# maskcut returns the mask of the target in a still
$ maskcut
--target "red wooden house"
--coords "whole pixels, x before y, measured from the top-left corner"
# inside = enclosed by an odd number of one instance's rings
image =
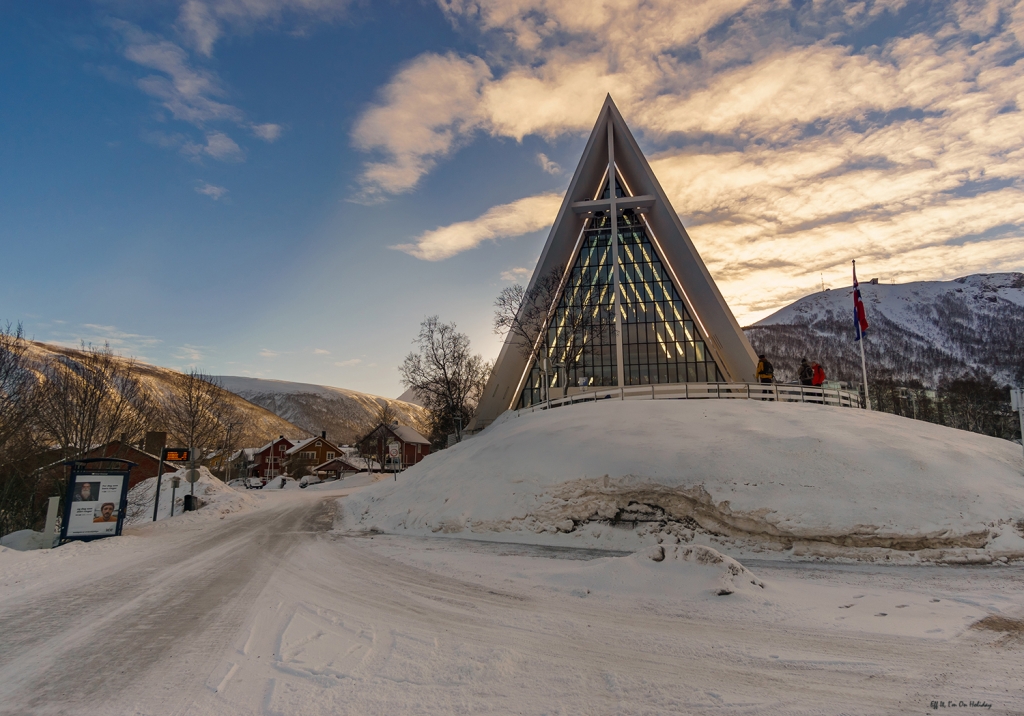
[[[290,440],[283,435],[258,449],[253,457],[252,476],[266,479],[270,479],[286,472],[285,465],[287,461],[287,451],[295,445],[295,441]]]

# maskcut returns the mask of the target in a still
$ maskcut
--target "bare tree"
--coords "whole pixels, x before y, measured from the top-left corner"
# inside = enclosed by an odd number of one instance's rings
[[[614,319],[610,301],[601,302],[600,284],[589,274],[600,269],[588,267],[582,270],[586,275],[565,277],[564,267],[557,267],[540,278],[533,287],[527,289],[518,284],[504,288],[495,301],[493,331],[513,342],[524,357],[537,360],[546,355],[565,366],[567,371],[572,371],[583,361],[586,351],[591,350],[614,332]],[[558,319],[553,331],[548,329],[557,313]]]
[[[37,435],[33,425],[38,382],[28,365],[26,358],[27,343],[24,338],[21,325],[13,326],[9,324],[0,327],[0,534],[26,528],[34,528],[42,518],[41,505],[46,486],[41,480],[30,457],[38,451]]]
[[[232,424],[240,424],[229,394],[216,379],[197,368],[192,369],[175,377],[172,391],[165,401],[163,412],[163,422],[169,434],[183,447],[192,447],[205,453],[225,447],[226,431],[230,431]]]
[[[389,401],[383,399],[377,401],[377,408],[375,412],[375,419],[377,423],[389,426],[398,422],[398,414]]]
[[[475,410],[474,396],[479,396],[480,385],[485,379],[483,358],[471,353],[469,338],[458,331],[455,323],[442,323],[436,315],[422,321],[419,334],[415,342],[419,351],[409,353],[400,368],[403,384],[416,390],[430,416],[430,429],[432,441],[436,444],[442,444],[448,434],[455,432],[458,421],[465,427]]]
[[[143,436],[152,416],[152,404],[140,380],[136,361],[115,356],[108,344],[99,348],[82,344],[81,350],[71,350],[48,357],[39,368],[39,381],[36,391],[34,422],[41,442],[57,450],[48,457],[51,463],[76,457],[95,447],[117,440],[127,444],[137,443]],[[37,491],[60,495],[66,491],[68,471],[62,467],[36,473],[39,482]]]
[[[152,411],[152,405],[141,383],[135,360],[115,356],[108,345],[98,348],[83,344],[80,350],[50,357],[41,368],[41,382],[36,414],[38,427],[47,440],[61,450],[66,457],[72,457],[117,439],[130,443],[138,442],[145,433]]]

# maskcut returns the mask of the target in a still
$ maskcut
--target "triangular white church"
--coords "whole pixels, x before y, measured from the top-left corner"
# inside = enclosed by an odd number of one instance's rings
[[[549,328],[530,353],[512,333],[507,338],[482,395],[472,428],[483,428],[506,410],[524,408],[554,397],[597,388],[672,383],[754,382],[757,358],[612,99],[607,97],[557,216],[527,290],[561,271],[560,285],[547,322]],[[581,334],[579,316],[586,317],[588,329]]]

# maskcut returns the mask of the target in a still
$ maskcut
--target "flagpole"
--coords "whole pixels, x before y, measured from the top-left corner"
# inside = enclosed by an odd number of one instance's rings
[[[862,363],[862,371],[864,384],[865,400],[867,410],[871,410],[868,389],[868,384],[866,370],[866,363],[864,345],[865,336],[862,333],[860,340],[859,340]]]

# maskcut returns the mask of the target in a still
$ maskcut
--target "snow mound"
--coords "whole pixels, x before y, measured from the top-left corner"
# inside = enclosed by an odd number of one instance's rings
[[[200,480],[195,484],[194,493],[204,503],[198,513],[223,515],[251,508],[256,504],[254,498],[244,492],[230,487],[212,475],[206,467],[200,467]],[[172,492],[174,497],[174,517],[180,516],[184,509],[184,496],[191,493],[192,487],[185,479],[185,468],[173,473],[164,473],[161,479],[158,520],[163,520],[171,516]],[[156,477],[141,481],[130,490],[125,526],[134,526],[151,522],[153,518],[153,507]],[[180,485],[175,491],[172,486],[172,479],[176,476],[181,480]]]
[[[757,596],[764,593],[765,584],[739,562],[709,547],[697,545],[671,544],[666,543],[651,546],[628,556],[602,558],[575,564],[563,562],[557,566],[537,571],[535,577],[540,582],[580,597],[603,593],[654,596],[670,595],[688,599],[737,595]]]
[[[477,437],[432,455],[400,475],[397,483],[384,481],[344,501],[343,528],[419,534],[456,534],[473,538],[618,549],[634,551],[667,536],[688,543],[711,544],[735,554],[757,554],[760,558],[789,557],[894,561],[975,562],[1024,558],[1022,461],[1019,447],[1007,441],[886,414],[805,404],[782,404],[754,401],[607,401],[520,415],[508,412]]]
[[[13,532],[0,537],[0,546],[19,551],[23,551],[40,549],[44,549],[52,546],[52,538],[48,539],[43,532],[37,532],[30,529],[25,529]]]

